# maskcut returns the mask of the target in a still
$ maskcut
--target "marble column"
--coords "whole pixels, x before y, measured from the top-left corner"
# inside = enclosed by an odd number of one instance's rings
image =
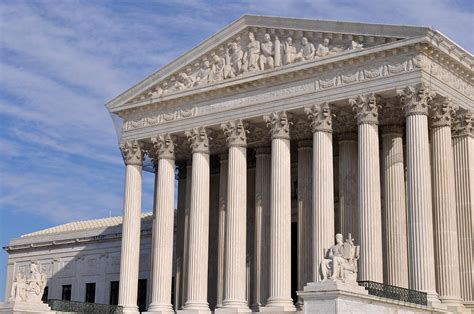
[[[339,137],[339,206],[340,230],[335,230],[346,236],[350,233],[356,244],[360,241],[358,234],[359,219],[357,210],[358,206],[358,152],[357,133],[353,132],[341,133]]]
[[[459,114],[453,126],[453,142],[456,201],[456,209],[459,257],[461,296],[464,302],[474,302],[474,236],[474,143],[474,122],[472,112],[464,112]]]
[[[409,283],[410,289],[427,292],[429,301],[434,302],[439,301],[436,293],[433,226],[432,205],[432,195],[429,142],[428,135],[428,106],[433,94],[422,84],[415,86],[409,86],[403,90],[399,90],[400,101],[405,111],[406,119],[406,146],[407,168],[407,200],[409,267]]]
[[[264,119],[271,131],[272,144],[271,153],[270,225],[270,270],[269,297],[266,306],[260,310],[265,311],[295,311],[291,295],[291,175],[289,122],[286,112],[276,112],[264,117]]]
[[[391,285],[408,288],[408,264],[407,231],[406,203],[405,190],[405,176],[403,142],[403,127],[396,125],[388,125],[382,127],[382,163],[384,187],[383,225],[385,229],[384,244],[384,260],[385,264],[384,277],[384,282]]]
[[[120,146],[126,167],[123,217],[122,230],[122,240],[120,270],[119,297],[119,305],[123,307],[123,313],[138,313],[137,299],[138,285],[139,259],[141,216],[142,173],[141,175],[143,157],[142,150],[137,140],[123,142]]]
[[[270,205],[271,159],[271,151],[270,147],[258,147],[256,151],[255,197],[255,252],[254,256],[255,270],[255,279],[254,290],[255,301],[251,308],[254,310],[259,310],[265,305],[269,295],[269,267],[270,247],[268,239],[270,239]]]
[[[312,216],[312,144],[312,140],[303,140],[298,142],[298,162],[297,201],[298,251],[298,290],[301,292],[306,284],[313,281],[313,272],[312,253],[313,239]],[[300,299],[297,301],[298,308],[302,308],[303,304]]]
[[[225,230],[225,260],[224,299],[222,307],[216,310],[216,312],[236,313],[239,312],[250,312],[246,300],[246,231],[247,199],[246,194],[247,171],[246,148],[247,142],[246,131],[242,120],[227,122],[221,126],[227,139],[229,149],[228,158],[227,204]]]
[[[188,271],[189,257],[189,220],[190,216],[191,196],[192,174],[192,159],[186,161],[186,172],[185,195],[185,208],[184,231],[184,241],[183,264],[183,288],[182,299],[181,303],[183,308],[187,300]]]
[[[174,300],[175,310],[181,309],[183,304],[183,294],[185,287],[183,284],[184,280],[183,276],[185,271],[184,268],[185,230],[185,222],[186,218],[185,214],[186,206],[186,164],[181,162],[178,166],[178,190],[177,211],[176,252],[176,263],[175,288],[176,286]]]
[[[435,246],[436,274],[437,291],[440,301],[449,305],[461,305],[461,301],[459,267],[459,258],[457,242],[457,230],[453,152],[451,134],[451,129],[452,119],[458,106],[448,99],[438,99],[431,103],[431,134],[433,194],[433,203]]]
[[[217,287],[217,303],[216,308],[221,308],[223,303],[224,297],[224,280],[225,258],[225,226],[226,218],[227,196],[228,167],[228,154],[222,154],[219,156],[220,160],[220,166],[219,189],[219,214],[218,221],[219,219],[218,234],[218,272],[217,276],[218,280]]]
[[[171,303],[171,293],[173,258],[174,216],[174,184],[175,174],[174,143],[170,135],[166,134],[151,139],[153,146],[153,158],[157,167],[155,193],[155,206],[153,224],[152,255],[151,302],[147,313],[174,313],[173,307]]]
[[[313,232],[313,246],[312,250],[313,258],[312,262],[313,268],[312,272],[313,276],[312,281],[316,282],[321,280],[320,273],[320,266],[321,262],[325,257],[327,251],[334,243],[335,230],[334,229],[334,201],[333,166],[332,127],[332,116],[329,104],[325,104],[317,105],[304,109],[311,122],[311,126],[313,134],[313,157],[312,174],[313,178],[312,185],[312,210]]]
[[[359,275],[360,280],[366,280],[378,282],[383,282],[383,267],[381,202],[379,149],[378,134],[378,106],[376,102],[376,98],[374,94],[368,95],[361,95],[354,99],[348,100],[356,114],[358,126],[358,186],[359,192],[358,205],[359,215],[360,261]]]
[[[182,312],[191,313],[210,313],[209,305],[207,301],[208,267],[208,250],[209,228],[209,199],[210,177],[209,148],[209,139],[205,128],[201,127],[185,132],[191,144],[192,154],[192,174],[189,225],[188,261],[187,288],[187,299]]]

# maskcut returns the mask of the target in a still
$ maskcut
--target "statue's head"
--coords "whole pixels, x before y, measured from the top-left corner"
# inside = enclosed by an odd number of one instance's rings
[[[302,45],[307,45],[308,43],[308,39],[305,37],[303,37],[302,40]]]
[[[251,32],[249,32],[248,35],[250,41],[254,41],[255,39],[255,35]]]
[[[326,37],[323,41],[324,46],[328,46],[329,44],[329,39],[327,38]]]
[[[290,45],[292,45],[292,37],[288,37],[287,39],[287,43]]]
[[[265,41],[268,42],[271,40],[270,36],[267,32],[264,36]]]
[[[203,66],[204,64],[204,68],[209,68],[210,66],[210,64],[208,60],[206,60],[205,62],[204,60]]]
[[[341,244],[339,243],[343,243],[343,235],[341,233],[337,233],[336,236],[336,243]]]

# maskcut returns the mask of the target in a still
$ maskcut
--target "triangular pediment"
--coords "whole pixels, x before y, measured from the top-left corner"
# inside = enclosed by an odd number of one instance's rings
[[[234,80],[254,74],[290,66],[298,63],[315,61],[341,54],[347,54],[404,39],[425,36],[431,29],[424,27],[402,26],[314,20],[257,16],[245,15],[174,61],[109,102],[107,106],[113,113],[130,104],[145,102],[158,102],[162,99],[181,92],[219,84],[225,81]]]

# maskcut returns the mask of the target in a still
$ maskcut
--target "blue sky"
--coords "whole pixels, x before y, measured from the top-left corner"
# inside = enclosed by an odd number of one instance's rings
[[[66,222],[121,214],[124,167],[117,145],[115,129],[104,103],[246,13],[281,16],[433,26],[468,50],[474,52],[474,6],[472,1],[416,0],[381,1],[377,0],[321,0],[293,1],[289,0],[227,1],[182,0],[174,1],[82,1],[64,0],[34,1],[4,0],[0,2],[0,244],[5,247],[10,239],[26,233]],[[151,210],[153,178],[151,174],[144,175],[143,209]],[[0,301],[3,297],[7,255],[3,250],[0,254]]]

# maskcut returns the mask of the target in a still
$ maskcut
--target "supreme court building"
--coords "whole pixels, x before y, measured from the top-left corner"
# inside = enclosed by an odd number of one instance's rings
[[[151,251],[150,300],[149,312],[183,311],[187,313],[266,311],[294,311],[304,306],[294,295],[308,283],[320,280],[319,266],[336,233],[349,234],[360,247],[358,278],[426,292],[430,303],[449,306],[453,308],[472,307],[474,299],[473,256],[474,160],[473,115],[474,105],[473,72],[474,56],[436,30],[425,27],[354,23],[245,15],[106,104],[112,115],[121,121],[120,145],[126,169],[118,302],[127,314],[137,312],[137,285],[139,277],[142,170],[155,171],[155,202]]]

